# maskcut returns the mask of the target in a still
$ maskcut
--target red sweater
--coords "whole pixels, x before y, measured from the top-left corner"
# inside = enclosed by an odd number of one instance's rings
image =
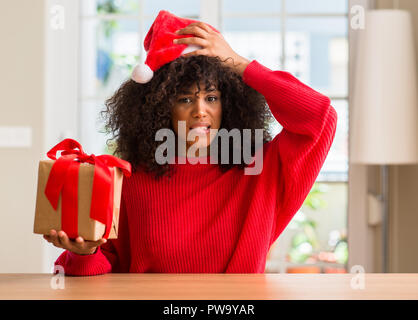
[[[269,248],[282,232],[299,209],[313,186],[328,153],[335,135],[337,120],[336,110],[330,105],[330,99],[308,87],[287,72],[270,70],[254,60],[246,68],[243,75],[244,82],[262,94],[266,99],[272,114],[284,128],[274,139],[263,146],[263,169],[259,175],[244,175],[244,171],[236,167],[222,174],[217,164],[176,164],[176,173],[172,178],[156,181],[149,174],[139,171],[123,181],[118,239],[109,240],[92,255],[79,255],[65,250],[54,264],[63,266],[66,275],[94,275],[112,272],[135,273],[149,272],[162,273],[263,273]]]

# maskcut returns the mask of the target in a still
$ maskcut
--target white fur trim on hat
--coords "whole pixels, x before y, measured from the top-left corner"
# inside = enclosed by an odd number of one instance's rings
[[[148,65],[144,64],[138,64],[133,70],[132,72],[131,79],[136,82],[139,83],[145,83],[149,82],[152,78],[154,74],[154,73]]]

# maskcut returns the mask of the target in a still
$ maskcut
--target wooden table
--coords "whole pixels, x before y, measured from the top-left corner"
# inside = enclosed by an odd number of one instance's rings
[[[418,300],[418,274],[364,274],[364,289],[360,288],[362,283],[360,278],[352,279],[360,274],[151,274],[109,274],[87,277],[67,277],[49,274],[0,274],[0,299],[42,300],[47,299],[100,299],[175,300],[281,300],[295,299],[300,300],[311,299],[354,300],[370,299],[374,300],[399,299],[411,299]],[[64,285],[64,289],[59,289],[59,284]]]

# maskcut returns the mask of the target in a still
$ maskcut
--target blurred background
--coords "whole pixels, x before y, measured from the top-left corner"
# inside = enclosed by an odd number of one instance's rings
[[[167,10],[177,15],[210,23],[219,30],[237,53],[251,60],[255,59],[271,69],[288,71],[303,82],[329,97],[338,114],[338,126],[334,142],[319,176],[303,206],[270,250],[265,273],[344,273],[359,265],[365,272],[418,272],[418,241],[414,235],[418,225],[416,198],[418,191],[418,167],[414,164],[403,166],[393,165],[389,167],[388,262],[386,269],[382,265],[382,203],[370,200],[370,195],[381,192],[380,165],[351,163],[349,157],[349,142],[353,129],[351,124],[358,32],[352,24],[354,6],[369,9],[402,9],[411,14],[414,35],[413,46],[418,42],[418,2],[411,0],[388,1],[376,0],[174,0],[1,0],[0,32],[3,43],[0,55],[2,99],[0,109],[0,160],[1,180],[0,187],[2,230],[0,234],[0,272],[51,272],[54,261],[61,252],[32,232],[36,196],[38,160],[46,159],[46,152],[63,138],[73,138],[80,142],[87,153],[102,154],[111,153],[105,143],[109,136],[105,133],[99,112],[104,109],[104,102],[129,76],[136,62],[146,60],[142,40],[160,10]],[[273,136],[280,132],[281,125],[275,121],[270,124]]]

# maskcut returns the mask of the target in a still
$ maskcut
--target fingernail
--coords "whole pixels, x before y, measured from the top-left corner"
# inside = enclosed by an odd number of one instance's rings
[[[175,32],[177,35],[180,31],[180,28],[179,30],[176,30]]]
[[[178,39],[175,39],[174,38],[173,43],[177,43],[178,41]]]

